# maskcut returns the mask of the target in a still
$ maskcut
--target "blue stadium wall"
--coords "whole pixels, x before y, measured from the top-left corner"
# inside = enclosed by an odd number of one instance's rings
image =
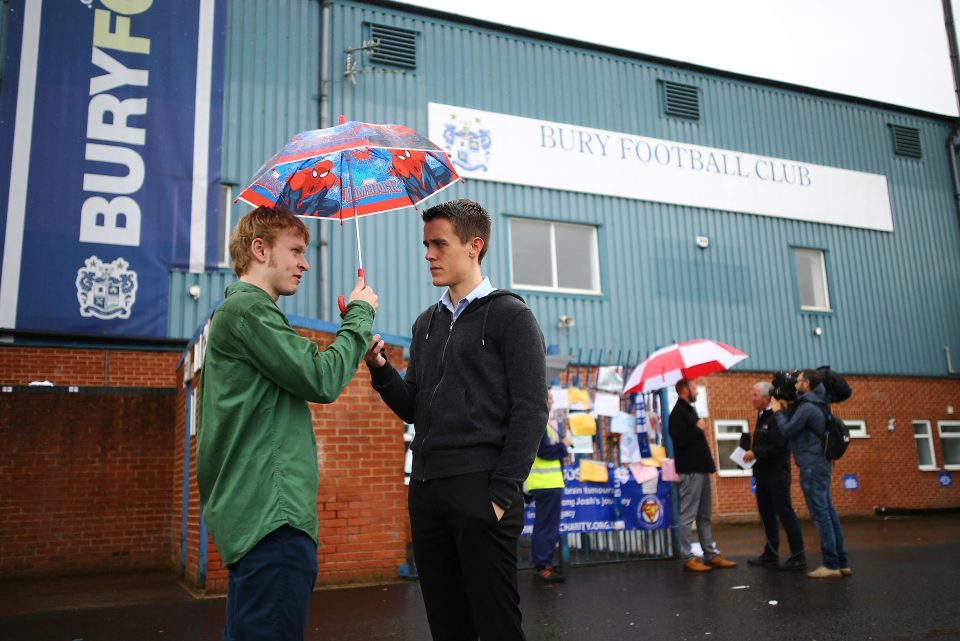
[[[507,216],[597,225],[602,296],[564,295],[520,290],[540,320],[547,342],[566,350],[601,349],[637,355],[678,340],[708,336],[738,346],[751,355],[744,368],[761,371],[826,363],[848,373],[923,376],[946,376],[945,346],[960,360],[960,220],[954,198],[946,144],[954,119],[562,40],[386,2],[331,1],[327,10],[316,0],[231,0],[229,5],[223,148],[223,180],[238,191],[263,161],[296,132],[321,126],[321,54],[327,54],[330,81],[327,92],[330,119],[342,114],[355,121],[402,123],[426,133],[430,102],[527,117],[882,175],[888,180],[893,233],[476,180],[454,186],[445,195],[480,201],[495,218],[492,245],[483,270],[497,286],[510,286]],[[413,317],[442,293],[431,286],[423,257],[419,216],[411,210],[363,219],[364,259],[370,283],[381,294],[377,330],[406,337]],[[327,247],[311,242],[312,269],[298,295],[280,304],[288,313],[330,319],[337,294],[350,290],[356,269],[352,227],[312,220],[309,224],[316,239],[327,224]],[[208,274],[175,273],[171,287],[170,337],[189,337],[233,277],[227,269]],[[370,37],[371,24],[415,31],[416,68],[405,70],[377,64],[357,53],[356,85],[344,75],[345,49],[359,47]],[[832,311],[825,314],[800,310],[792,248],[814,247],[825,251]],[[664,116],[657,85],[665,80],[699,88],[701,114],[697,122]],[[894,155],[890,124],[919,130],[921,159]],[[692,241],[697,234],[710,237],[710,250],[701,252]],[[557,329],[561,314],[577,318],[573,330]],[[322,51],[323,15],[329,14],[329,44]],[[201,286],[199,301],[187,294],[192,284]],[[247,209],[237,204],[231,213],[233,223]]]

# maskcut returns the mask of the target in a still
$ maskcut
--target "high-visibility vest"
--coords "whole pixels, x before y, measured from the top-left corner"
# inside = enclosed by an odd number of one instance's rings
[[[548,460],[536,457],[526,482],[526,489],[530,491],[544,489],[563,488],[564,484],[561,461],[559,460]],[[551,431],[551,426],[548,424],[546,428],[547,437],[550,442],[555,444],[559,439],[556,430]]]

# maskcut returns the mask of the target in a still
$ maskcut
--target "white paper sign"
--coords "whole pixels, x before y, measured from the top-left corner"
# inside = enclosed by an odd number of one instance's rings
[[[593,436],[587,435],[583,436],[573,435],[569,435],[573,443],[572,447],[569,451],[575,454],[589,454],[594,452]]]
[[[561,387],[551,387],[550,392],[552,399],[552,409],[554,410],[567,409],[569,404],[567,390]]]
[[[749,470],[757,463],[755,458],[748,462],[744,461],[745,450],[738,446],[731,454],[729,458],[744,470]]]
[[[620,413],[620,399],[619,395],[602,392],[597,392],[594,401],[595,410],[597,415],[610,417],[615,416]]]
[[[642,459],[639,447],[638,439],[636,433],[622,433],[619,440],[620,458],[621,463],[638,463]]]

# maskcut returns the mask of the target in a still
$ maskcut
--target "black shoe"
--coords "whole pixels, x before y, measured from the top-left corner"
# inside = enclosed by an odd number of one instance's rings
[[[552,567],[547,567],[536,572],[534,579],[547,584],[559,583],[563,583],[566,579],[564,575],[557,573]]]
[[[806,570],[807,566],[805,560],[801,559],[797,559],[791,558],[777,568],[782,571],[797,571]]]
[[[758,567],[777,566],[779,562],[777,558],[767,557],[762,555],[758,557],[751,558],[747,560],[748,565],[752,567]]]

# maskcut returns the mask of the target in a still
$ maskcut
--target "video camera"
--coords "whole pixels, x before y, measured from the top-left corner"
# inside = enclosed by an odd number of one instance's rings
[[[797,376],[797,372],[793,370],[787,370],[785,371],[777,372],[774,376],[771,382],[773,389],[771,393],[772,397],[778,400],[783,400],[789,403],[794,403],[797,399],[797,392],[796,388]]]

